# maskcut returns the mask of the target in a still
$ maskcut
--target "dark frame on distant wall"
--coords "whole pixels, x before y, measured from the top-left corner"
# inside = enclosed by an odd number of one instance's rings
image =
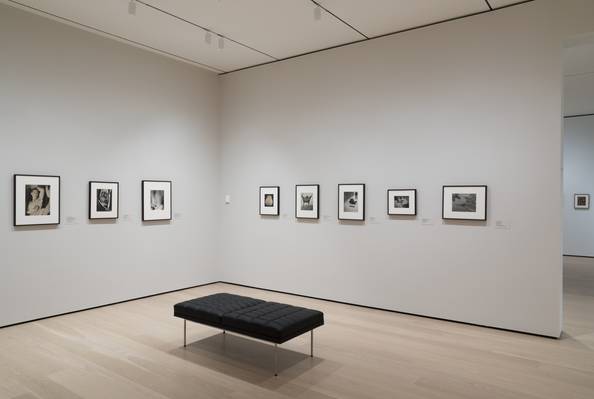
[[[89,209],[88,218],[91,220],[113,220],[119,218],[119,182],[93,181],[89,181]],[[110,192],[109,204],[104,204],[101,198],[98,199],[97,190],[109,190]],[[99,209],[102,205],[104,209]]]
[[[417,189],[387,189],[387,214],[391,216],[417,216]],[[397,207],[395,204],[395,200],[392,201],[390,200],[395,198],[397,193],[403,194],[402,197],[409,196],[408,207]],[[390,206],[392,202],[393,206]]]
[[[588,210],[590,207],[590,194],[574,194],[574,209],[579,210]],[[584,200],[584,204],[580,203],[582,199]]]
[[[259,186],[259,215],[264,216],[279,216],[280,212],[280,186]],[[270,208],[272,209],[265,209]]]
[[[442,219],[447,220],[487,221],[487,199],[488,193],[486,185],[444,185],[442,188]]]
[[[319,212],[320,204],[319,197],[320,191],[320,184],[301,184],[295,186],[295,218],[300,219],[319,219]],[[310,198],[311,204],[311,209],[300,209],[299,202],[300,196],[300,190],[308,188],[312,191],[305,194],[311,194],[313,196]],[[304,204],[300,207],[303,208]],[[301,198],[303,201],[305,199]],[[301,194],[304,194],[302,191]]]
[[[365,184],[361,183],[355,184],[338,184],[338,220],[347,221],[365,221]]]
[[[60,211],[61,205],[60,194],[61,176],[44,175],[14,174],[13,179],[13,224],[15,227],[24,226],[44,226],[59,225],[61,220]],[[35,199],[31,196],[36,192]]]
[[[164,180],[142,180],[142,221],[163,221],[172,220],[172,181]],[[159,195],[153,195],[152,191],[156,192],[158,191],[163,193]],[[147,197],[146,193],[147,188],[151,192]],[[155,204],[152,203],[156,200]]]

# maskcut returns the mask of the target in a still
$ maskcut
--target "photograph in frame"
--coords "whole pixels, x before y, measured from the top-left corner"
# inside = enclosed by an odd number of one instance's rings
[[[60,176],[15,174],[13,191],[14,201],[14,226],[60,225]]]
[[[142,180],[142,221],[161,221],[172,220],[172,182],[163,180]]]
[[[487,220],[487,185],[469,185],[465,186],[461,185],[457,186],[443,186],[442,191],[442,218],[445,220],[458,220],[483,221]]]
[[[588,194],[575,194],[574,197],[574,209],[587,210],[590,208],[590,195]]]
[[[320,187],[317,183],[312,185],[295,185],[295,217],[299,219],[319,219],[319,195]]]
[[[259,189],[259,214],[263,216],[278,216],[280,211],[280,186],[261,186]]]
[[[387,213],[391,216],[416,216],[417,212],[417,189],[387,189]]]
[[[89,181],[89,220],[112,219],[118,219],[119,215],[119,183],[117,182]]]
[[[338,184],[338,219],[340,220],[365,221],[365,184]]]

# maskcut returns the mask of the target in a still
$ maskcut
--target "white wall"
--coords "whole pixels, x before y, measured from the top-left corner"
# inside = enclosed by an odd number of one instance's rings
[[[578,35],[570,38],[565,41],[564,57],[564,109],[565,115],[581,115],[594,113],[594,33]]]
[[[226,281],[419,314],[558,337],[562,324],[561,193],[562,37],[594,26],[586,17],[594,4],[582,1],[560,3],[540,1],[512,8],[227,75],[222,79],[222,193],[232,195],[232,203],[223,207],[221,238],[222,270]],[[442,184],[487,184],[489,188],[488,223],[448,223],[440,221]],[[336,187],[337,183],[367,183],[367,221],[363,224],[337,222]],[[314,223],[294,220],[294,184],[321,183],[321,221]],[[420,216],[416,219],[389,219],[385,214],[386,188],[418,188]],[[260,185],[281,185],[281,217],[258,217],[258,189]],[[423,225],[420,218],[430,218],[433,225]],[[498,219],[510,228],[496,229]]]
[[[594,256],[594,205],[588,210],[574,209],[574,194],[579,193],[591,194],[591,200],[594,200],[594,116],[565,119],[564,148],[564,225],[564,253],[569,255],[588,256]]]
[[[0,203],[3,210],[0,214],[0,326],[45,316],[190,286],[216,280],[217,209],[215,205],[219,178],[218,137],[218,79],[215,74],[192,67],[0,4]],[[12,228],[12,173],[54,174],[62,176],[62,225],[56,228]],[[144,179],[172,179],[174,220],[170,223],[141,224],[140,181]],[[121,199],[121,219],[116,223],[90,223],[87,219],[88,181],[94,179],[120,181]]]
[[[542,1],[231,74],[222,78],[222,92],[216,75],[0,5],[0,168],[1,227],[0,325],[7,324],[221,279],[240,283],[467,322],[555,336],[561,331],[561,42],[566,35],[594,31],[592,0]],[[62,175],[62,225],[57,228],[12,228],[12,173],[42,173]],[[489,184],[489,221],[485,223],[445,223],[440,220],[441,184]],[[174,180],[174,222],[145,225],[140,222],[140,181],[143,177]],[[116,224],[87,222],[87,182],[91,179],[120,180],[122,217]],[[336,222],[336,183],[367,182],[367,223]],[[293,191],[296,183],[322,184],[321,220],[316,223],[293,220]],[[415,187],[420,190],[418,219],[388,219],[385,215],[386,188]],[[281,184],[281,218],[258,217],[258,185]],[[224,192],[232,195],[231,205],[219,205]],[[496,220],[503,221],[508,229],[495,229]],[[431,218],[432,225],[421,225],[420,218]]]

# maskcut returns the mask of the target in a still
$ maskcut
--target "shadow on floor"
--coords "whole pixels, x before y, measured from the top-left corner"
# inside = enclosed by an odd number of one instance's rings
[[[273,385],[280,385],[303,374],[325,363],[323,359],[316,357],[310,357],[308,353],[302,353],[286,349],[281,346],[278,347],[278,377],[274,377],[274,345],[246,338],[228,333],[226,334],[221,333],[193,342],[189,341],[187,347],[181,347],[173,350],[169,353],[203,367],[255,384],[261,385],[268,382]]]

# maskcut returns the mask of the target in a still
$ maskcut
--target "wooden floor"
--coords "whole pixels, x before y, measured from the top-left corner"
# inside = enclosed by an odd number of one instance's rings
[[[566,258],[565,332],[562,340],[557,340],[337,304],[219,284],[68,315],[0,330],[0,398],[110,398],[218,398],[296,398],[311,399],[334,398],[519,398],[594,399],[594,259]],[[273,353],[270,345],[228,334],[224,337],[218,330],[189,323],[189,346],[183,349],[183,321],[172,317],[172,305],[180,301],[221,291],[250,295],[320,309],[326,313],[327,325],[316,331],[315,358],[308,358],[309,336],[305,335],[283,344],[279,357],[280,377],[272,376]]]

